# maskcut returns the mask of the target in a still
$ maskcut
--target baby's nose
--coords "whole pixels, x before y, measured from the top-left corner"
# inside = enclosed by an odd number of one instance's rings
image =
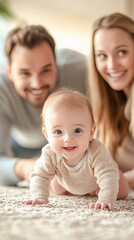
[[[66,134],[64,140],[65,142],[69,142],[74,140],[73,139],[71,135],[72,134]]]

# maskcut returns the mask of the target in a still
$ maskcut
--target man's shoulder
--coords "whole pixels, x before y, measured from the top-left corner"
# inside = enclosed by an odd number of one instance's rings
[[[0,73],[0,92],[1,100],[2,98],[4,102],[10,101],[10,100],[12,101],[13,99],[17,99],[19,98],[18,94],[15,89],[14,84],[13,85],[12,81],[10,81],[7,74],[5,74],[7,73],[3,71],[1,72]]]
[[[0,74],[0,85],[5,85],[5,84],[10,82],[9,78],[8,77],[8,76],[5,71],[1,71]]]
[[[57,49],[56,52],[56,56],[57,64],[60,65],[68,64],[73,63],[77,63],[81,62],[86,63],[87,61],[87,56],[86,56],[83,54],[77,51],[70,49]]]
[[[71,89],[79,91],[85,94],[87,90],[87,73],[88,69],[87,64],[87,57],[81,53],[70,49],[60,49],[56,51],[56,57],[58,69],[57,78],[56,89],[64,87],[71,88]]]
[[[19,94],[17,92],[12,81],[9,80],[11,79],[9,79],[7,74],[5,74],[7,73],[3,71],[1,72],[0,73],[0,103],[3,107],[4,110],[4,104],[6,107],[8,112],[10,107],[11,110],[12,108],[16,109],[20,109],[18,108],[23,105],[24,101],[27,102],[22,98],[21,98]]]
[[[14,89],[14,86],[12,82],[10,81],[8,76],[5,71],[1,71],[0,74],[0,89],[5,92],[6,92],[10,91],[11,93],[11,89]]]

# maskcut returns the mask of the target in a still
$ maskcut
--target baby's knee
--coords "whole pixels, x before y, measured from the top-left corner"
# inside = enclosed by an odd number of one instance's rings
[[[125,199],[128,195],[128,194],[130,191],[129,185],[127,180],[121,171],[119,171],[119,177],[120,175],[119,184],[119,189],[117,199]]]

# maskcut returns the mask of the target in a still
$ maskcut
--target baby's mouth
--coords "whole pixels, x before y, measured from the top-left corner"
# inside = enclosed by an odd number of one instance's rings
[[[64,147],[64,149],[70,151],[75,149],[77,147],[75,146],[71,147]]]

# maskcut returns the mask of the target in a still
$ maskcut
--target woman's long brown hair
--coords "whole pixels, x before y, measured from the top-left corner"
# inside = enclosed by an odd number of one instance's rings
[[[91,55],[89,73],[90,78],[89,79],[89,83],[90,87],[92,104],[94,111],[95,120],[97,127],[99,130],[99,135],[100,139],[104,144],[110,148],[114,156],[116,152],[118,147],[122,142],[128,131],[128,122],[124,116],[124,107],[126,103],[127,99],[123,91],[117,91],[113,90],[101,76],[98,71],[96,65],[95,61],[94,44],[94,36],[97,30],[104,28],[120,28],[124,30],[129,34],[134,41],[134,21],[128,17],[119,13],[115,13],[101,18],[96,21],[93,26],[92,33],[91,51],[90,54]]]

